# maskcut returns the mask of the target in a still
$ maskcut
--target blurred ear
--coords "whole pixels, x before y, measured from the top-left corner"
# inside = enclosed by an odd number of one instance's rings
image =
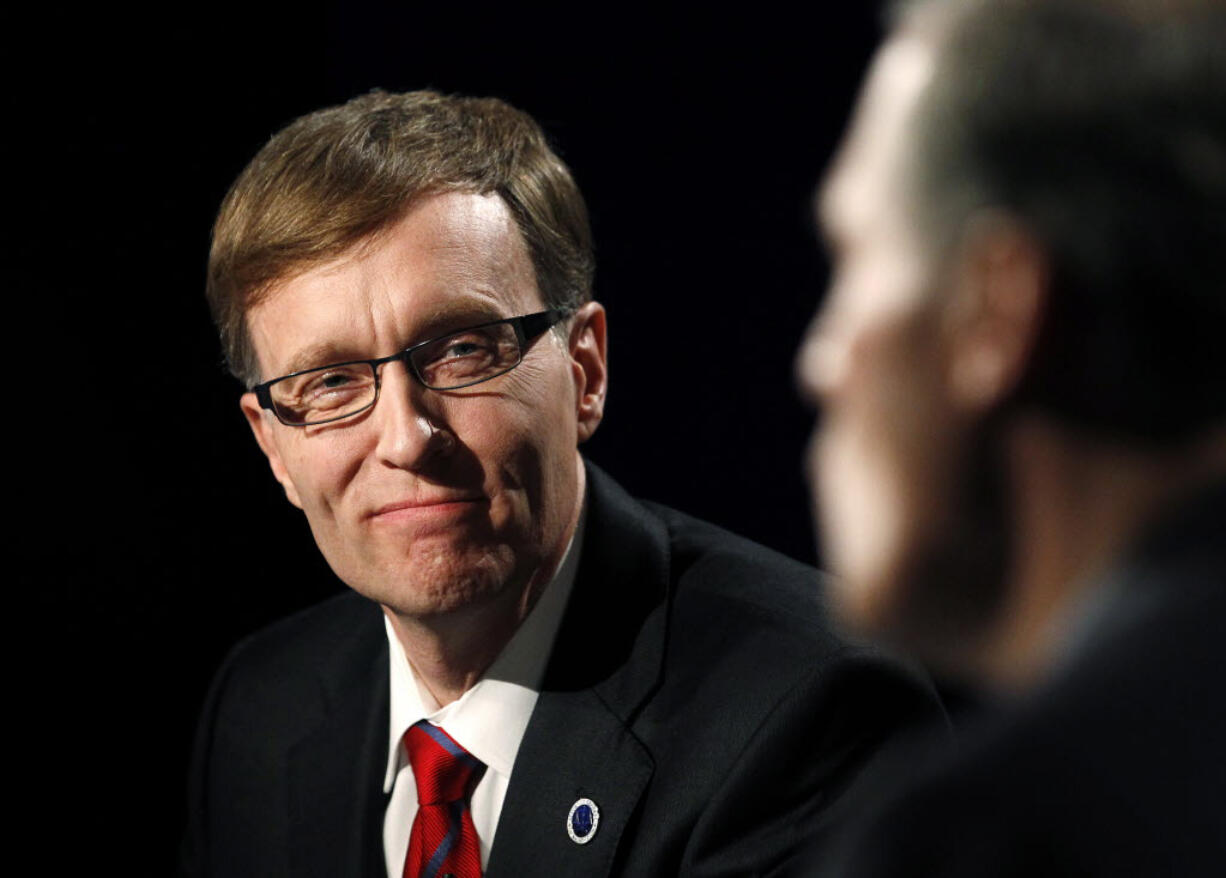
[[[569,336],[569,347],[576,390],[576,409],[579,441],[583,442],[593,435],[602,419],[607,387],[607,334],[605,309],[598,302],[588,302],[573,315]]]
[[[254,393],[247,392],[240,399],[240,406],[258,444],[268,460],[274,477],[282,486],[290,503],[302,510],[302,504],[295,486],[289,476],[272,433],[273,425],[260,406]]]
[[[1022,224],[1002,214],[976,216],[968,225],[955,260],[952,295],[944,316],[943,334],[946,345],[946,379],[949,396],[955,406],[970,413],[982,413],[1000,404],[1013,390],[1027,370],[1040,326],[1048,292],[1047,256],[1036,239]]]

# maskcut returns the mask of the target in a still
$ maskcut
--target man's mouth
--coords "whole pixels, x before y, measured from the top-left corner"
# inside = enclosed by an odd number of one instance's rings
[[[482,496],[456,495],[437,495],[435,496],[396,500],[382,505],[370,513],[371,518],[386,520],[402,519],[407,520],[464,513],[472,510],[475,506],[487,504],[487,499]]]

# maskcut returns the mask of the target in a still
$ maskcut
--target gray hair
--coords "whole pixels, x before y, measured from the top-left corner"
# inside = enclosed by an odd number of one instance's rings
[[[1051,298],[1032,369],[1017,398],[1082,427],[1123,439],[1167,443],[1190,437],[1226,418],[1226,358],[1219,353],[1226,319],[1226,4],[1214,0],[921,0],[895,9],[894,30],[930,40],[937,50],[935,73],[911,123],[915,142],[903,175],[912,181],[911,206],[934,248],[946,247],[979,208],[1002,209],[1024,223],[1045,248],[1051,267]]]

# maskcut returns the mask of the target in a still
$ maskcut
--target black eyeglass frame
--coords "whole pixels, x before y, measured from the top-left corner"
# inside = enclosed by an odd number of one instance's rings
[[[456,390],[486,382],[509,372],[521,364],[529,345],[546,331],[575,313],[574,308],[556,308],[530,314],[490,321],[450,331],[420,342],[387,357],[339,362],[293,372],[253,386],[251,390],[255,395],[260,406],[272,412],[279,422],[290,427],[316,426],[353,417],[371,408],[377,403],[381,386],[380,366],[398,360],[404,363],[409,374],[423,387],[437,391]],[[422,377],[411,356],[418,350],[448,337],[501,324],[508,324],[515,330],[520,355],[514,364],[491,375],[458,385],[437,386],[430,384]],[[364,363],[371,367],[375,382],[374,395],[368,404],[351,412],[331,418],[303,423],[289,423],[281,417],[272,399],[270,388],[277,383],[308,373]]]

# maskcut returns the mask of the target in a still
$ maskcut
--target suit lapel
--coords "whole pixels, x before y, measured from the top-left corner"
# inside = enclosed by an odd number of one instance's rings
[[[332,678],[320,677],[324,704],[320,720],[289,752],[290,803],[290,861],[294,875],[304,878],[351,878],[386,877],[386,870],[382,852],[382,817],[387,803],[382,787],[387,755],[388,703],[388,664],[386,642],[381,629],[368,634],[380,647]],[[338,754],[352,754],[352,758],[338,758]]]
[[[612,867],[620,838],[651,776],[654,766],[645,749],[591,690],[542,695],[518,755],[486,873],[486,877],[533,875],[607,875]],[[599,822],[587,845],[572,843],[565,828],[571,806],[582,797],[594,801],[599,809]]]
[[[653,759],[629,728],[634,716],[659,681],[665,642],[669,547],[665,526],[596,468],[588,464],[588,516],[576,584],[551,656],[544,686],[519,750],[486,873],[491,878],[529,874],[606,875],[615,863],[619,841],[654,770]],[[573,843],[567,832],[567,818],[573,804],[582,797],[594,801],[599,810],[599,823],[588,844]]]

